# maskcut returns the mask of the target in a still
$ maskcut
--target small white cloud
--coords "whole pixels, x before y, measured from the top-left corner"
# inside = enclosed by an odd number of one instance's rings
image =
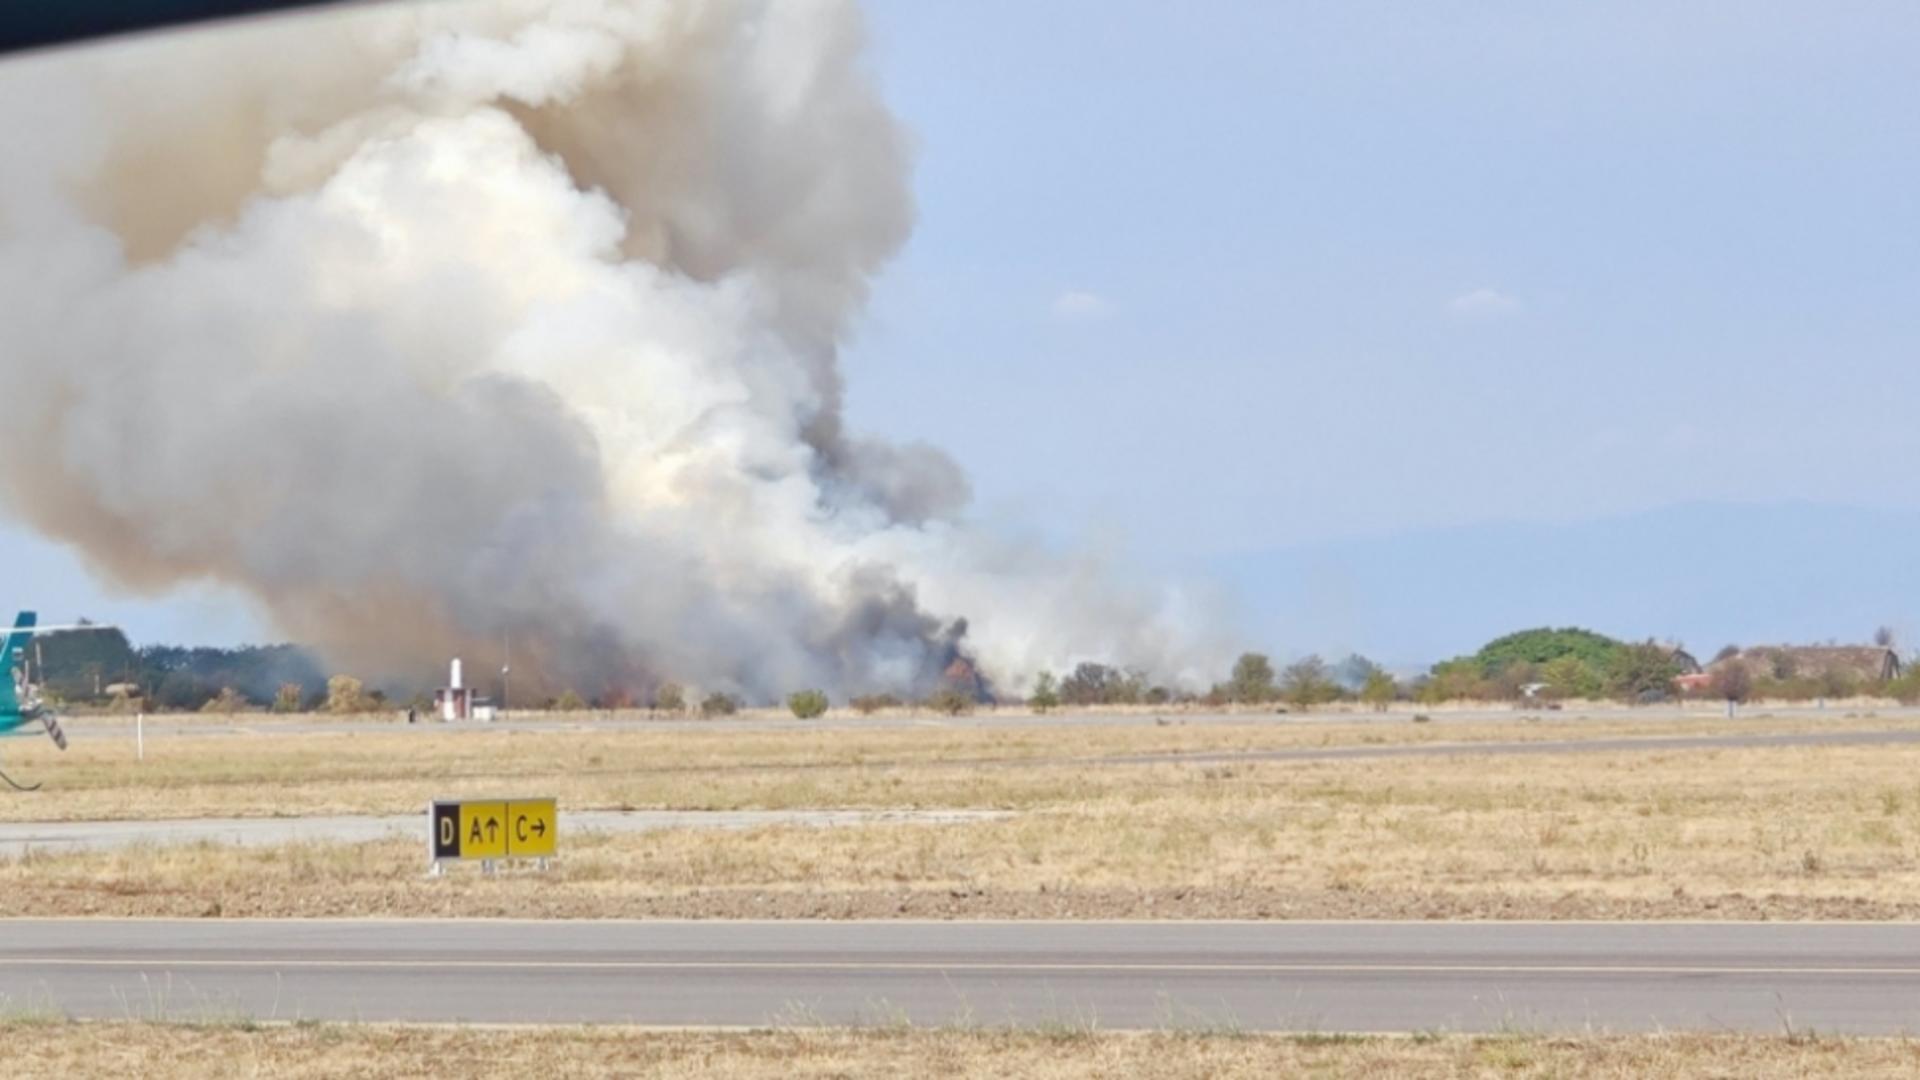
[[[1477,319],[1491,319],[1509,316],[1520,312],[1524,306],[1519,298],[1492,288],[1482,287],[1473,290],[1451,299],[1447,305],[1448,311],[1457,317]]]
[[[1057,320],[1064,322],[1090,322],[1103,320],[1113,313],[1114,305],[1106,298],[1094,292],[1083,290],[1069,290],[1056,297],[1051,306],[1052,315]]]

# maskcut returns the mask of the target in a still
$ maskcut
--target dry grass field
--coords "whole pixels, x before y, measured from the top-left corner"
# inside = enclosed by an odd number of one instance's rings
[[[419,842],[244,849],[197,846],[31,856],[0,862],[0,883],[15,910],[70,914],[802,917],[1920,918],[1920,746],[1728,749],[1130,766],[1087,764],[1087,758],[1172,749],[1264,748],[1366,739],[1460,741],[1619,733],[1630,723],[1474,725],[1228,726],[833,732],[399,733],[375,730],[270,737],[150,737],[148,762],[134,765],[120,742],[78,740],[69,761],[36,763],[50,790],[0,801],[7,817],[79,818],[418,810],[429,796],[513,792],[560,795],[563,807],[957,807],[1013,810],[1005,820],[943,825],[899,824],[567,837],[553,871],[424,879]]]
[[[408,1026],[75,1024],[56,1022],[17,1022],[4,1025],[5,1068],[12,1077],[138,1076],[154,1080],[218,1080],[257,1076],[331,1078],[460,1077],[645,1077],[663,1080],[721,1075],[752,1080],[902,1076],[956,1078],[1032,1077],[1047,1080],[1084,1078],[1338,1076],[1480,1078],[1707,1076],[1755,1078],[1912,1076],[1920,1069],[1920,1044],[1903,1040],[1793,1038],[1779,1036],[1538,1037],[1532,1036],[1376,1038],[1167,1033],[1133,1034],[1086,1031],[861,1031],[671,1032],[600,1028],[468,1028]]]
[[[201,717],[148,722],[144,761],[136,761],[130,724],[94,719],[72,721],[72,750],[62,754],[43,738],[0,739],[0,762],[12,773],[47,785],[33,796],[0,797],[0,820],[31,821],[414,812],[430,798],[529,790],[558,795],[571,808],[989,807],[1001,794],[1035,786],[995,766],[1052,763],[1090,777],[1090,789],[1110,786],[1108,770],[1087,766],[1101,758],[1145,754],[1548,741],[1717,734],[1920,729],[1920,719],[1889,719],[1868,712],[1817,719],[1758,715],[1735,722],[1705,717],[1527,715],[1502,720],[1297,723],[1273,717],[1188,725],[1170,716],[1163,725],[1071,725],[1005,728],[939,726],[770,730],[719,723],[688,729],[446,729],[411,730],[387,721],[345,721],[288,733],[288,721],[250,715],[230,719],[243,734],[197,735]],[[1044,790],[1058,788],[1059,772],[1036,785]]]

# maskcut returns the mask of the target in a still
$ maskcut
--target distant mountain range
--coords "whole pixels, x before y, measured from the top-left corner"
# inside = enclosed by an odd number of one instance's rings
[[[1234,594],[1249,637],[1280,655],[1361,651],[1395,667],[1411,668],[1472,650],[1493,637],[1525,627],[1579,625],[1623,638],[1680,640],[1703,659],[1727,643],[1865,642],[1881,624],[1896,629],[1902,649],[1920,643],[1920,512],[1792,503],[1752,505],[1701,502],[1675,505],[1636,514],[1564,524],[1501,522],[1238,554],[1213,561],[1211,575]]]

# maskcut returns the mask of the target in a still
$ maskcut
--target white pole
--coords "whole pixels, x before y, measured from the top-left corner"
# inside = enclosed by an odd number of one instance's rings
[[[144,712],[137,712],[136,725],[137,760],[144,762]]]

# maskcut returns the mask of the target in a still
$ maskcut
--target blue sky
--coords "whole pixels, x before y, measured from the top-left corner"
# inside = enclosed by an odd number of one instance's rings
[[[879,64],[890,99],[920,134],[921,231],[884,283],[852,376],[857,421],[948,446],[971,468],[982,494],[1069,519],[1124,518],[1146,553],[1233,550],[1501,516],[1561,518],[1610,514],[1691,498],[1912,501],[1889,474],[1916,449],[1914,344],[1920,341],[1920,147],[1910,116],[1920,85],[1920,9],[1890,5],[1360,4],[881,4],[875,9]],[[1074,317],[1053,307],[1069,291],[1101,297],[1100,310]]]
[[[1139,565],[1200,576],[1269,551],[1507,520],[1565,524],[1681,503],[1792,501],[1912,510],[1920,376],[1920,146],[1913,117],[1920,94],[1920,8],[1902,4],[1642,3],[925,3],[879,0],[870,5],[875,73],[918,143],[919,230],[881,282],[847,359],[853,427],[946,447],[972,475],[981,516],[1039,528],[1062,544],[1123,536]],[[207,594],[115,609],[69,559],[15,533],[0,532],[0,547],[47,610],[138,619],[144,636],[227,640],[252,631],[243,609]],[[1258,643],[1282,652],[1347,645],[1270,611],[1249,622]],[[1383,640],[1376,627],[1341,631],[1358,646]]]

